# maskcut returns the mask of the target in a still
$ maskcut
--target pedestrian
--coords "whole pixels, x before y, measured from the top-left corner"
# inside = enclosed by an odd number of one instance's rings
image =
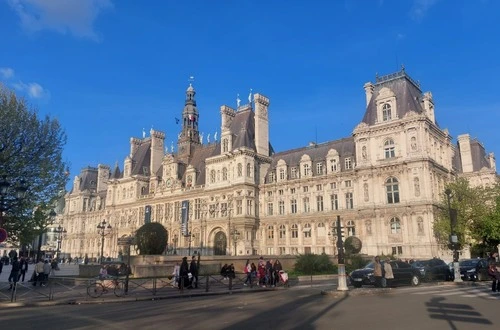
[[[25,280],[25,275],[28,270],[28,264],[27,260],[23,257],[21,257],[20,262],[20,272],[19,279],[20,281],[22,277],[22,282],[26,281]]]
[[[223,267],[222,266],[220,273],[222,277],[223,275],[223,280],[227,280],[228,279],[228,275],[229,267],[227,264],[224,264]]]
[[[490,262],[488,268],[488,274],[492,280],[492,288],[491,286],[492,292],[500,292],[500,273],[497,268],[494,262]]]
[[[48,283],[49,276],[52,269],[48,259],[47,258],[44,262],[43,267],[43,281],[42,286],[46,286]]]
[[[41,287],[44,282],[44,264],[41,258],[35,266],[33,282],[33,285],[36,286],[38,282]]]
[[[14,288],[19,279],[19,274],[21,267],[19,262],[16,254],[16,256],[12,257],[12,261],[11,262],[12,266],[10,274],[8,278],[8,279],[9,285],[10,283],[9,290],[10,290]]]
[[[190,264],[189,272],[191,273],[190,286],[196,288],[198,288],[198,267],[197,263],[196,258],[195,256],[192,256],[192,260]]]
[[[172,274],[172,275],[174,278],[174,287],[179,287],[179,278],[180,268],[180,264],[177,262],[174,267]]]
[[[189,285],[189,266],[187,262],[187,257],[183,257],[180,267],[179,272],[179,289],[181,289],[183,287],[188,287]]]
[[[278,284],[280,277],[280,271],[283,271],[282,266],[279,260],[277,258],[273,266],[274,274],[274,285],[278,285]]]
[[[246,274],[246,278],[243,284],[245,285],[243,286],[247,286],[247,283],[252,284],[252,272],[251,265],[249,259],[247,259],[244,269],[244,273]]]
[[[392,267],[390,263],[390,258],[387,258],[384,264],[384,276],[386,281],[386,285],[387,287],[391,287],[392,286],[392,282],[394,278],[393,271]]]
[[[382,270],[382,265],[381,265],[379,256],[376,256],[374,259],[374,269],[373,274],[375,281],[375,286],[377,287],[381,287],[382,285],[382,275],[383,277]]]

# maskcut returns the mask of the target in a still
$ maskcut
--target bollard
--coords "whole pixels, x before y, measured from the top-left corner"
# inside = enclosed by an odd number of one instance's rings
[[[205,291],[208,292],[209,292],[209,277],[211,276],[207,275],[206,278],[206,286]]]
[[[231,292],[232,288],[232,277],[229,277],[229,289]]]
[[[181,276],[180,281],[180,292],[183,293],[184,289],[184,276]]]

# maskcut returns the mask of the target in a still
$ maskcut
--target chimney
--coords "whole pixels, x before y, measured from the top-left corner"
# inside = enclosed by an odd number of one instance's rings
[[[370,82],[368,82],[364,84],[364,87],[366,95],[366,105],[367,107],[372,97],[374,90],[374,85]]]

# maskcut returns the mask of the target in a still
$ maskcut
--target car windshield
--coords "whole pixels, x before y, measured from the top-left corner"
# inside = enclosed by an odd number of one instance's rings
[[[460,261],[459,264],[460,266],[471,267],[476,266],[478,264],[479,260],[462,260],[464,261]]]
[[[374,269],[374,262],[371,262],[367,264],[364,268],[367,269]]]

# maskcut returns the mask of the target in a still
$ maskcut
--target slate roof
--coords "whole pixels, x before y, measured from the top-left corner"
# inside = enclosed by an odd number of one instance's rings
[[[88,166],[90,167],[83,168],[79,177],[80,179],[80,191],[90,190],[91,191],[95,191],[97,187],[97,185],[98,169],[93,167]]]
[[[341,170],[345,170],[345,164],[344,159],[348,157],[353,157],[355,154],[355,146],[353,137],[349,137],[338,140],[330,141],[318,144],[312,144],[308,146],[276,153],[272,155],[272,162],[268,174],[272,171],[276,169],[279,160],[284,160],[288,167],[288,176],[290,173],[291,167],[295,167],[299,166],[302,156],[306,154],[311,158],[313,168],[315,168],[316,164],[320,162],[325,162],[328,153],[331,149],[335,149],[339,154]],[[315,171],[313,171],[314,176]]]
[[[490,168],[490,164],[488,160],[486,152],[482,144],[476,139],[472,139],[470,142],[472,159],[473,167],[473,171],[478,171],[482,169],[483,167]]]
[[[397,104],[397,112],[398,118],[403,118],[408,112],[413,111],[420,113],[424,112],[420,102],[422,95],[419,84],[406,74],[404,69],[399,72],[376,78],[373,94],[367,107],[362,122],[371,125],[377,124],[377,107],[376,100],[379,95],[381,89],[385,87],[389,88],[395,95]]]
[[[137,148],[135,152],[132,156],[132,170],[131,175],[140,175],[149,176],[151,175],[150,171],[151,149],[151,139],[144,139],[140,145]]]

